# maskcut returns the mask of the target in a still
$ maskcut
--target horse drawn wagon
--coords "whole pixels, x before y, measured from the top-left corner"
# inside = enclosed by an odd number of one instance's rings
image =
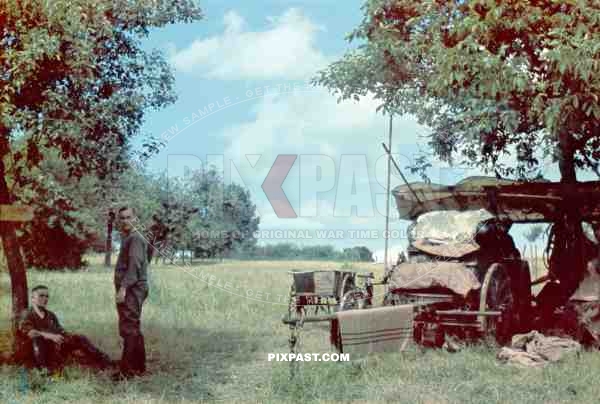
[[[515,333],[528,331],[549,313],[568,300],[581,281],[591,254],[597,252],[592,241],[584,234],[581,224],[600,221],[600,181],[570,185],[548,182],[518,182],[485,177],[470,177],[453,186],[446,186],[427,183],[413,183],[397,187],[393,192],[401,219],[413,221],[409,231],[409,246],[395,265],[389,268],[380,282],[369,281],[370,291],[355,294],[359,302],[345,301],[345,307],[371,310],[375,305],[359,303],[374,300],[372,285],[381,284],[385,288],[380,306],[412,306],[414,310],[413,323],[413,338],[417,343],[439,347],[448,333],[466,338],[493,337],[501,344],[509,341]],[[547,253],[548,275],[532,283],[528,262],[522,258],[509,232],[513,223],[551,223]],[[304,316],[294,319],[288,315],[283,321],[293,329],[300,323],[311,321],[336,321],[336,314],[318,317]],[[532,284],[548,282],[536,297],[532,292]]]

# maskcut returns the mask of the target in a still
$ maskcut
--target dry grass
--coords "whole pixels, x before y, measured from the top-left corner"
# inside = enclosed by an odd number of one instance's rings
[[[369,357],[365,360],[348,363],[305,362],[301,364],[296,379],[290,380],[289,363],[267,362],[267,354],[288,352],[288,330],[280,321],[286,308],[284,304],[246,299],[240,296],[248,290],[287,295],[291,279],[286,271],[293,269],[340,269],[342,263],[296,262],[240,262],[195,266],[187,273],[175,266],[155,266],[151,272],[151,294],[144,307],[143,326],[147,344],[150,375],[130,383],[113,384],[105,373],[96,374],[74,367],[68,369],[63,379],[53,383],[34,373],[27,378],[16,368],[0,367],[0,402],[5,403],[115,403],[165,403],[211,401],[240,402],[286,402],[383,401],[413,403],[486,403],[595,402],[600,395],[600,385],[595,381],[600,362],[600,355],[593,353],[541,370],[522,370],[499,365],[495,358],[495,348],[475,346],[455,354],[432,350],[415,350],[402,354]],[[120,349],[113,303],[112,271],[96,265],[80,273],[60,273],[29,271],[30,284],[45,283],[51,288],[51,307],[59,316],[67,329],[84,333],[116,359]],[[309,324],[302,332],[302,352],[331,352],[326,326]],[[243,293],[232,294],[208,284],[201,277],[203,273],[238,286]],[[361,263],[353,268],[381,273],[382,266]],[[7,313],[7,299],[3,299],[2,313]]]

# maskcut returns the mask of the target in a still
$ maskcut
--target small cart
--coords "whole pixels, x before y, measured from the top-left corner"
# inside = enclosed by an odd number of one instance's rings
[[[316,271],[294,271],[288,272],[294,277],[290,290],[290,295],[288,309],[288,319],[303,317],[308,314],[318,314],[320,310],[330,315],[332,311],[367,308],[372,305],[373,287],[372,280],[375,276],[371,272],[362,273],[334,270],[335,271],[320,270]]]

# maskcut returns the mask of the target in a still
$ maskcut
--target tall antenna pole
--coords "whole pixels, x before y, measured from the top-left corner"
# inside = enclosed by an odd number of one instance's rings
[[[392,155],[391,157],[392,139],[392,115],[390,112],[389,121],[389,131],[388,148],[389,148],[387,164],[387,187],[386,200],[385,233],[384,261],[384,272],[387,273],[388,271],[388,256],[389,234],[389,218],[390,198],[391,192],[390,188],[391,170],[391,163]]]

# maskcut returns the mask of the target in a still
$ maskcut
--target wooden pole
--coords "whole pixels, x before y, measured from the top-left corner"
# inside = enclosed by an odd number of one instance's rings
[[[388,271],[388,258],[389,236],[389,220],[390,198],[391,192],[390,188],[391,184],[391,159],[392,137],[392,114],[390,114],[389,127],[389,132],[388,145],[390,152],[388,153],[387,166],[387,181],[386,204],[385,229],[385,237],[384,241],[385,245],[384,250],[384,272],[387,273]]]
[[[113,209],[109,209],[107,216],[106,229],[105,250],[105,254],[104,267],[111,267],[112,245],[112,240],[113,226],[115,218],[115,213]]]

